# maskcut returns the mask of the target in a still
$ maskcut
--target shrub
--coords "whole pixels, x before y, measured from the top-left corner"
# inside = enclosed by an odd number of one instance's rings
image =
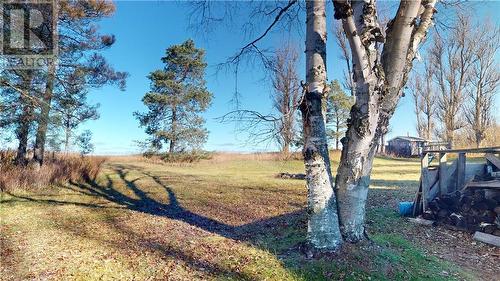
[[[60,155],[51,157],[45,161],[44,165],[37,167],[36,165],[20,166],[14,165],[13,156],[13,152],[8,152],[2,151],[0,154],[0,191],[12,191],[17,189],[28,190],[32,190],[44,188],[53,185],[58,185],[70,182],[86,182],[95,180],[106,158],[98,157],[82,157],[75,155]]]
[[[172,163],[191,163],[198,162],[201,160],[212,159],[212,153],[205,151],[190,151],[188,152],[165,153],[155,153],[157,154],[149,153],[144,153],[143,156],[150,159],[154,160],[158,159],[165,162]]]

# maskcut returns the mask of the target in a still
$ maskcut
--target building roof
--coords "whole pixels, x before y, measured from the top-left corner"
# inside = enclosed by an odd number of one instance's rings
[[[407,136],[398,136],[388,141],[395,141],[393,140],[399,139],[412,142],[412,141],[414,142],[418,142],[427,141],[424,139],[419,137]]]

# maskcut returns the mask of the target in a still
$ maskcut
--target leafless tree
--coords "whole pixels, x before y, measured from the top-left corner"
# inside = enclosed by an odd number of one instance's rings
[[[298,53],[296,48],[292,44],[287,44],[279,49],[276,53],[275,63],[272,72],[272,86],[274,91],[271,95],[274,107],[279,113],[279,120],[277,126],[277,141],[281,148],[281,152],[285,155],[289,154],[290,147],[297,134],[296,121],[299,98],[301,94],[297,69]]]
[[[346,64],[346,68],[344,68],[343,73],[343,87],[350,91],[351,96],[355,96],[355,90],[353,78],[352,64],[351,51],[349,47],[349,43],[345,33],[342,26],[339,22],[335,22],[334,27],[334,34],[336,43],[340,50],[341,51],[340,58]]]
[[[419,136],[425,139],[432,140],[435,126],[436,105],[436,98],[435,89],[433,81],[433,68],[428,58],[424,63],[424,73],[422,74],[415,72],[409,84],[410,91],[413,97],[415,114],[416,114],[416,129]]]
[[[455,132],[466,125],[463,115],[463,107],[466,97],[467,86],[470,84],[474,64],[477,59],[476,52],[477,46],[482,43],[478,42],[476,36],[477,31],[473,30],[470,17],[464,14],[460,14],[457,18],[456,24],[446,38],[438,35],[434,36],[433,44],[430,50],[430,60],[433,64],[433,71],[435,79],[439,89],[437,97],[437,118],[440,122],[440,127],[438,130],[438,134],[453,147],[454,137]]]
[[[467,96],[468,100],[465,105],[465,119],[467,123],[470,134],[477,147],[479,147],[486,136],[487,129],[493,125],[494,121],[493,109],[495,102],[495,98],[500,81],[500,73],[499,66],[495,58],[500,47],[500,29],[489,22],[478,24],[472,29],[476,31],[474,36],[478,44],[474,54],[474,63],[471,70],[471,78],[470,82],[471,86],[467,91]]]
[[[422,82],[419,76],[417,75],[413,75],[415,76],[410,77],[408,83],[411,94],[413,98],[414,111],[416,116],[416,124],[415,128],[419,137],[422,137],[425,133],[424,134],[424,129],[422,117],[422,107],[421,109],[422,103],[420,93],[418,89],[422,87]]]
[[[277,144],[285,158],[289,156],[291,147],[299,139],[298,116],[298,107],[301,96],[301,91],[299,78],[297,72],[297,64],[299,57],[297,49],[292,43],[286,43],[275,52],[274,58],[270,59],[270,64],[268,69],[270,78],[270,82],[272,90],[270,96],[273,108],[269,114],[264,114],[253,110],[241,109],[234,110],[220,117],[219,121],[226,123],[234,123],[236,126],[236,131],[245,135],[247,144],[265,143],[270,145]]]

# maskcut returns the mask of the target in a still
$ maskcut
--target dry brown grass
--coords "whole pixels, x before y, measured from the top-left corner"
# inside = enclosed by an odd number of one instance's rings
[[[217,163],[206,160],[186,166],[163,163],[155,164],[144,162],[142,157],[109,157],[95,183],[68,185],[48,191],[18,192],[0,195],[0,280],[290,280],[479,280],[475,276],[469,277],[467,264],[471,264],[473,272],[484,272],[497,277],[497,269],[486,271],[497,260],[475,255],[486,251],[468,237],[453,240],[445,229],[438,227],[424,230],[400,217],[394,209],[398,202],[413,200],[418,184],[420,161],[375,158],[367,209],[367,233],[373,238],[369,245],[348,247],[337,256],[314,259],[307,258],[300,250],[306,238],[307,221],[306,204],[307,192],[304,181],[274,178],[275,173],[284,171],[299,173],[304,171],[303,161],[251,161],[246,158],[263,156],[234,155],[240,159]],[[463,248],[464,265],[443,261],[438,255],[456,252]],[[470,247],[451,247],[442,243],[445,238]],[[332,153],[332,169],[338,166],[338,154]],[[415,239],[416,233],[426,240]],[[491,277],[483,280],[496,280]]]
[[[297,152],[292,152],[287,155],[283,155],[282,153],[276,152],[245,153],[225,152],[220,152],[214,153],[210,159],[204,161],[212,163],[221,163],[233,161],[287,161],[296,160],[303,161],[303,156],[301,151],[295,151]],[[330,158],[334,163],[340,159],[341,150],[330,150]]]
[[[286,160],[288,159],[293,160],[301,159],[301,152],[291,153],[288,155],[284,155],[280,153],[276,152],[249,153],[220,152],[213,155],[209,162],[218,163],[237,160],[261,161]]]
[[[210,155],[210,159],[203,159],[199,162],[206,163],[225,163],[235,161],[286,161],[297,160],[302,161],[303,159],[301,150],[300,151],[292,152],[288,155],[284,155],[278,152],[265,152],[249,153],[227,152],[215,152]],[[157,157],[146,157],[138,154],[136,155],[112,156],[107,158],[112,162],[116,161],[135,162],[143,162],[153,164],[167,164],[170,166],[192,166],[191,163],[169,163],[162,160]],[[341,151],[339,150],[330,150],[330,159],[334,162],[339,162]]]
[[[223,152],[216,152],[211,155],[210,159],[203,159],[199,162],[206,163],[225,163],[233,161],[272,161],[295,160],[302,160],[302,156],[300,152],[291,153],[287,156],[283,156],[282,154],[275,152],[251,153]],[[192,166],[191,163],[185,162],[176,163],[174,162],[166,162],[158,157],[145,157],[141,155],[127,155],[125,156],[113,156],[109,157],[109,161],[118,161],[133,162],[137,161],[152,164],[165,164],[169,166]]]
[[[0,159],[0,191],[27,190],[35,190],[58,184],[64,184],[68,182],[81,182],[94,180],[97,176],[106,158],[101,157],[82,157],[78,155],[71,154],[67,155],[60,155],[49,157],[41,167],[35,165],[21,166],[14,164],[14,152],[2,151]]]

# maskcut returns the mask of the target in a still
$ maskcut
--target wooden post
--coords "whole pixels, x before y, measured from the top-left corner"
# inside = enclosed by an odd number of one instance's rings
[[[438,169],[439,177],[439,183],[440,195],[444,195],[448,193],[447,182],[448,180],[446,176],[447,162],[447,154],[445,153],[439,153],[439,171]]]
[[[477,240],[478,241],[500,247],[500,237],[489,234],[476,231],[473,237],[473,239]]]
[[[495,155],[490,153],[486,153],[485,157],[487,161],[487,162],[492,163],[490,164],[494,166],[499,169],[500,169],[500,158],[496,156]]]
[[[463,187],[465,183],[466,163],[466,153],[459,153],[459,155],[457,165],[457,178],[456,189],[454,190],[461,190]]]
[[[422,197],[423,207],[423,211],[424,213],[427,209],[427,204],[428,206],[427,198],[430,187],[429,184],[429,178],[428,180],[429,174],[428,170],[429,160],[429,154],[427,153],[423,153],[421,160],[421,176],[422,194],[421,199]]]

